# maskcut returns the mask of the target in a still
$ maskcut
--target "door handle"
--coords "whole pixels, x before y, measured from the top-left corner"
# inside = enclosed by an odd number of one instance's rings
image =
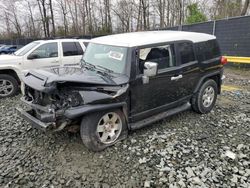
[[[58,63],[60,61],[58,60],[54,60],[56,61],[52,61],[51,63]]]
[[[178,80],[184,77],[182,75],[178,75],[178,76],[171,77],[171,81]]]

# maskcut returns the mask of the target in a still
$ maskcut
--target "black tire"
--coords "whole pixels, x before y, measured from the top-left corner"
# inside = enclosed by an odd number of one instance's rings
[[[125,139],[127,136],[128,132],[127,125],[123,112],[120,110],[109,110],[111,111],[94,112],[96,113],[89,114],[83,117],[82,120],[80,130],[81,137],[84,144],[89,150],[94,151],[101,151],[108,147],[109,146],[113,145],[119,141]],[[107,143],[102,143],[101,139],[100,141],[100,136],[98,136],[97,127],[102,118],[109,113],[115,113],[120,117],[121,123],[121,130],[119,135],[115,141],[111,143],[105,144]]]
[[[205,81],[199,90],[193,97],[191,101],[192,107],[193,110],[198,113],[203,114],[209,113],[213,108],[215,104],[217,97],[218,92],[218,88],[217,84],[214,80],[210,79],[206,81]],[[214,92],[214,96],[212,101],[210,105],[209,106],[205,106],[203,100],[203,95],[205,94],[205,90],[209,88],[213,88]]]
[[[12,97],[16,95],[18,92],[19,88],[17,80],[12,76],[4,74],[0,74],[0,98]],[[4,94],[3,90],[2,92],[1,89],[1,81],[3,81],[4,80],[8,81],[7,82],[12,84],[13,88],[14,89],[10,90],[8,94]]]

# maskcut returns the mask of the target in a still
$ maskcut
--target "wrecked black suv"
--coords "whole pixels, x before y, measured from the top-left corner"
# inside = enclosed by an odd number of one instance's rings
[[[216,101],[217,96],[220,92],[223,73],[223,66],[227,60],[222,57],[215,37],[207,34],[173,31],[151,31],[112,35],[93,39],[90,43],[79,66],[64,66],[30,71],[24,75],[22,88],[24,95],[21,99],[31,107],[29,111],[18,109],[23,118],[30,122],[35,127],[47,131],[59,131],[75,125],[80,125],[80,133],[84,144],[93,151],[99,151],[126,137],[129,130],[137,129],[161,119],[190,108],[199,113],[206,113],[210,112]]]

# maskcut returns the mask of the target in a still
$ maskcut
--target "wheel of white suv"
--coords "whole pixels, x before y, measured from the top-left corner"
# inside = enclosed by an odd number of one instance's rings
[[[118,141],[123,139],[127,137],[127,126],[125,118],[123,112],[120,110],[116,110],[112,111],[106,111],[89,114],[83,117],[80,130],[82,140],[85,146],[89,149],[93,151],[99,151],[103,150],[107,147],[113,145]]]
[[[216,83],[214,80],[210,79],[203,83],[203,84],[199,90],[193,97],[191,103],[192,103],[192,107],[195,112],[203,114],[208,113],[212,110],[215,104],[217,97],[218,92],[218,88]]]
[[[18,84],[17,80],[13,77],[9,75],[4,74],[0,74],[0,98],[9,97],[11,97],[17,94],[18,90]]]

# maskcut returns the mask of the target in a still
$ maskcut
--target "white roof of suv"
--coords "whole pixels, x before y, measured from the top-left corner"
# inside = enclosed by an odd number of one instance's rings
[[[216,37],[212,35],[201,33],[192,32],[174,31],[146,31],[144,32],[137,32],[118,34],[101,37],[96,38],[91,40],[91,42],[96,43],[110,45],[118,46],[131,47],[147,45],[156,43],[169,42],[174,41],[187,40],[191,41],[195,43],[210,40],[217,38]]]
[[[45,43],[52,42],[80,42],[78,41],[87,42],[91,41],[88,39],[75,39],[71,38],[73,39],[67,38],[65,39],[57,39],[43,40],[38,40],[33,42],[37,42]]]

